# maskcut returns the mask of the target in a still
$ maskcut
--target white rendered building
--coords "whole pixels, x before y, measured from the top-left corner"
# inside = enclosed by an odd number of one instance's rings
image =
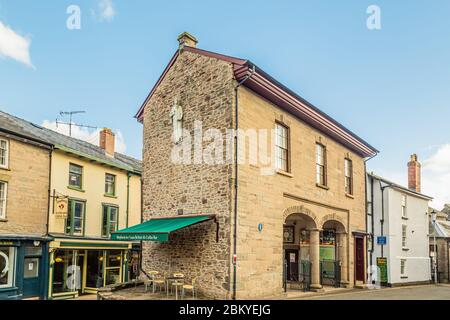
[[[380,282],[384,285],[390,286],[429,283],[431,279],[429,248],[429,235],[428,208],[429,202],[432,198],[422,194],[420,186],[420,164],[417,160],[417,156],[413,155],[408,165],[408,180],[409,188],[404,187],[371,173],[367,175],[367,233],[369,234],[367,248],[368,265],[372,266],[368,274],[369,279],[368,283]]]

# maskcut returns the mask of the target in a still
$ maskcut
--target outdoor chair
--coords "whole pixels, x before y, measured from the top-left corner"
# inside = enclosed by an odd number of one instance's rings
[[[185,294],[185,290],[191,291],[194,299],[196,298],[196,278],[193,278],[190,285],[189,284],[183,285],[182,290],[182,296],[184,299]]]
[[[162,274],[164,275],[157,274],[159,275],[156,275],[154,280],[153,281],[153,293],[155,293],[155,287],[158,286],[161,292],[163,287],[164,289],[166,285],[166,273]]]
[[[158,276],[159,272],[157,271],[150,271],[148,274],[150,278],[151,279],[147,278],[144,282],[145,288],[145,292],[147,292],[148,288],[148,286],[152,285],[152,290],[154,294],[155,290],[155,287],[154,282],[156,277]]]
[[[180,273],[173,273],[173,278],[175,278],[172,283],[171,285],[171,289],[174,288],[175,290],[182,289],[182,288],[184,284],[184,274]]]

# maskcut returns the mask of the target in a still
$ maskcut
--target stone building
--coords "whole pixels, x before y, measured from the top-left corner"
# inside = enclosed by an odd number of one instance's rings
[[[44,298],[47,286],[48,266],[48,257],[46,253],[50,239],[47,235],[47,223],[50,163],[51,145],[35,136],[18,130],[13,118],[0,110],[0,300],[12,300],[37,297]]]
[[[307,281],[310,289],[319,291],[328,279],[336,285],[352,286],[365,283],[366,266],[365,259],[365,159],[376,155],[377,150],[247,60],[230,57],[196,48],[197,40],[186,32],[179,37],[180,46],[135,117],[143,124],[144,146],[143,153],[143,218],[148,224],[165,218],[167,222],[198,217],[201,223],[184,223],[184,228],[173,227],[166,241],[143,241],[143,267],[146,271],[183,272],[188,279],[196,278],[201,293],[211,298],[226,299],[235,298],[240,299],[273,296],[282,293],[286,281],[289,289]],[[153,229],[154,236],[147,239],[160,240],[157,229]]]
[[[429,207],[429,229],[430,255],[432,263],[431,268],[431,275],[434,281],[436,276],[438,283],[450,283],[450,214],[449,216],[450,209],[450,205],[446,204],[444,208],[440,211]]]

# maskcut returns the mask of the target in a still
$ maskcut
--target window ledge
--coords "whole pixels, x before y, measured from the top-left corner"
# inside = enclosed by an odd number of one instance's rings
[[[405,220],[409,220],[409,218],[407,217],[402,216],[402,219]]]
[[[401,279],[408,279],[408,276],[401,276]]]
[[[330,188],[328,186],[316,183],[316,186],[320,188],[325,190],[329,190]]]
[[[0,170],[9,171],[10,171],[12,170],[8,167],[0,166]]]
[[[409,251],[410,249],[406,247],[403,247],[402,250],[405,251]]]
[[[104,197],[112,198],[117,199],[118,197],[114,195],[106,194],[104,194]]]
[[[281,175],[288,177],[293,178],[293,175],[291,173],[278,169],[276,169],[276,173],[280,175]]]
[[[346,195],[345,193],[346,197],[350,198],[351,199],[355,199],[354,195],[346,193]]]
[[[5,218],[0,218],[0,223],[2,222],[5,223],[9,221]]]
[[[71,186],[67,186],[68,189],[80,192],[85,193],[85,190],[81,189],[77,187]]]

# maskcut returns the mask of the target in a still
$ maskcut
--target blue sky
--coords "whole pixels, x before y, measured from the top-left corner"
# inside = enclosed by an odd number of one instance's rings
[[[422,1],[336,0],[294,1],[198,1],[96,0],[46,1],[0,0],[0,25],[29,42],[29,62],[25,55],[16,60],[4,54],[0,61],[0,109],[37,123],[55,120],[61,110],[86,110],[88,114],[75,117],[75,121],[101,127],[110,127],[122,135],[127,154],[140,158],[142,127],[133,117],[177,47],[176,36],[184,31],[189,31],[199,39],[200,48],[249,59],[379,149],[382,153],[369,163],[369,169],[401,183],[406,183],[406,163],[411,153],[417,153],[424,164],[424,192],[436,197],[437,207],[450,200],[449,184],[450,174],[450,62],[450,2],[446,0]],[[368,5],[377,4],[381,10],[382,30],[369,30],[366,26]],[[67,7],[74,4],[81,8],[81,30],[70,30],[66,28]],[[0,31],[0,55],[2,49]]]

